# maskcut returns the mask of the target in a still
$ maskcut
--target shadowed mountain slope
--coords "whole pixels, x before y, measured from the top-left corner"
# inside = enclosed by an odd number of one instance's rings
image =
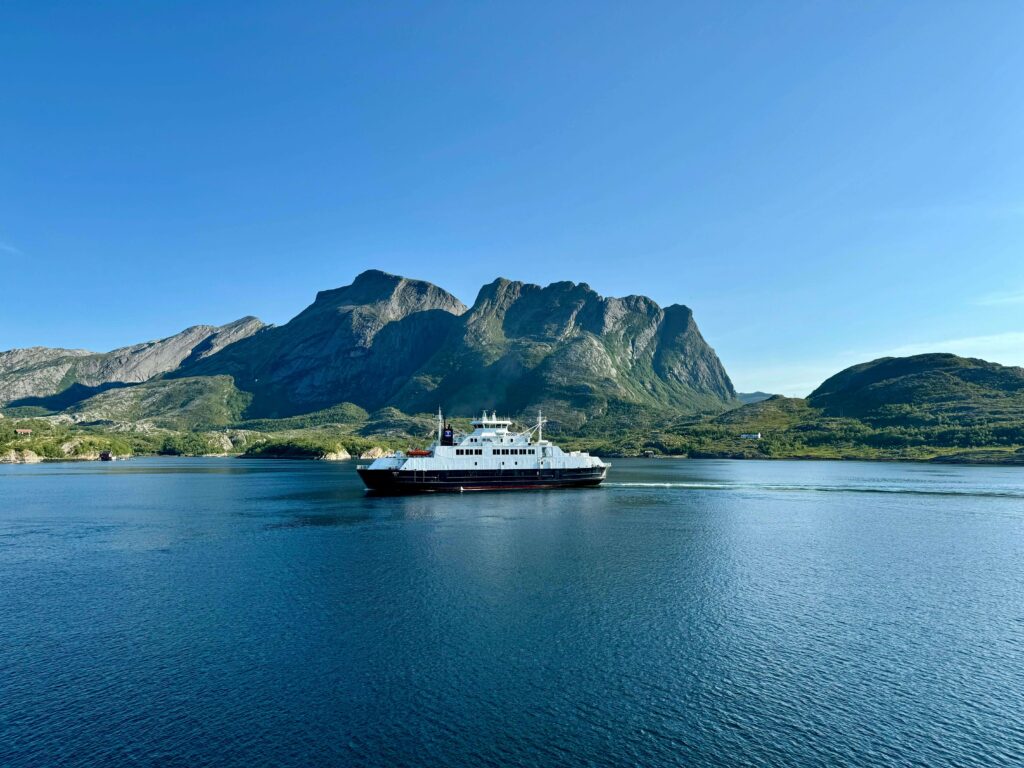
[[[318,293],[313,304],[283,326],[270,327],[219,354],[184,367],[174,375],[193,376],[226,374],[233,376],[238,387],[255,395],[250,413],[256,417],[283,416],[317,410],[341,402],[353,402],[372,410],[385,404],[447,336],[466,307],[451,294],[430,283],[371,270],[360,274],[351,285]]]
[[[230,345],[255,333],[263,327],[263,323],[254,317],[246,317],[221,327],[205,325],[194,326],[165,339],[137,344],[104,353],[38,347],[0,352],[0,405],[14,404],[69,392],[61,401],[61,407],[115,384],[136,384],[177,369],[184,364],[214,355]]]
[[[283,326],[265,326],[251,317],[222,328],[198,326],[167,339],[98,355],[80,350],[17,350],[0,355],[0,391],[9,405],[32,406],[51,412],[71,408],[91,397],[106,396],[88,406],[94,411],[134,413],[145,419],[146,404],[166,402],[153,395],[108,392],[162,377],[170,380],[230,376],[235,391],[246,394],[246,418],[284,418],[350,403],[372,412],[390,406],[407,413],[433,412],[439,405],[454,415],[466,415],[488,407],[515,416],[543,408],[566,429],[596,420],[628,418],[638,407],[657,414],[716,413],[736,403],[734,389],[720,361],[699,332],[689,308],[676,304],[663,309],[646,296],[602,297],[584,283],[560,282],[544,287],[500,278],[484,287],[469,310],[452,294],[430,283],[372,270],[360,274],[351,285],[318,293],[311,305]],[[195,385],[172,390],[178,395],[202,389]]]

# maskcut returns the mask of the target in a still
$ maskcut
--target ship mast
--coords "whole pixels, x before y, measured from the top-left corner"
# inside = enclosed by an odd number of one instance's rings
[[[537,427],[537,441],[538,443],[542,441],[542,433],[543,419],[541,410],[539,408],[538,412]]]
[[[439,405],[438,414],[437,437],[437,442],[439,446],[442,441],[443,420],[443,416],[442,411]]]

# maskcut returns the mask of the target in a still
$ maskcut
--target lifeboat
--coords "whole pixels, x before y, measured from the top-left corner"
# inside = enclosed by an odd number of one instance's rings
[[[411,457],[428,457],[432,456],[432,452],[429,450],[424,450],[415,449],[406,451],[406,456]]]

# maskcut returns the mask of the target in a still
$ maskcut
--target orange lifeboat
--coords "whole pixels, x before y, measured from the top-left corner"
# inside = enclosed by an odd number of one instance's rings
[[[405,453],[409,457],[428,457],[432,455],[432,452],[428,450],[424,450],[412,449],[414,450],[409,450]]]

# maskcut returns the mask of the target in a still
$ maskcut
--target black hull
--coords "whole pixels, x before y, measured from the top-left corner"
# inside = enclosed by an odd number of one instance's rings
[[[472,472],[461,470],[425,471],[374,470],[360,467],[358,472],[369,491],[382,494],[405,494],[439,492],[522,490],[591,487],[599,485],[605,478],[606,468],[530,470],[481,470]]]

